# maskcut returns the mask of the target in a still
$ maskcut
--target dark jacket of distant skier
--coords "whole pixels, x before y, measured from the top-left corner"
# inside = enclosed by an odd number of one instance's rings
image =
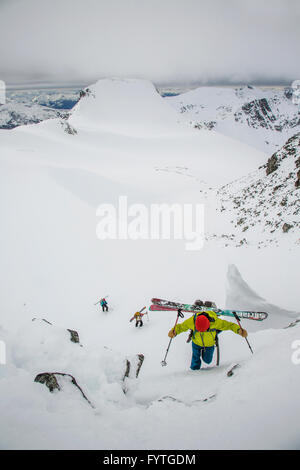
[[[108,311],[108,306],[107,302],[105,298],[102,298],[100,302],[100,304],[104,313],[105,310]]]

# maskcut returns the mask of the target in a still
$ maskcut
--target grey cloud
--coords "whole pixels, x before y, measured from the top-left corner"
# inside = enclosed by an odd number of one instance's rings
[[[1,79],[13,81],[36,79],[44,80],[81,81],[88,82],[106,76],[126,76],[146,78],[156,82],[181,82],[220,83],[257,82],[261,83],[288,82],[300,77],[298,54],[300,39],[300,3],[296,0],[266,0],[262,2],[255,0],[204,0],[12,0],[8,2],[0,2],[1,27],[0,34]]]

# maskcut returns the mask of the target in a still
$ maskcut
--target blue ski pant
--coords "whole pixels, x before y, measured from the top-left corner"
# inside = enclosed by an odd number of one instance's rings
[[[212,362],[215,347],[213,346],[209,347],[205,347],[199,346],[193,342],[192,343],[192,357],[191,364],[190,368],[193,370],[199,370],[201,367],[201,359],[206,363],[208,364]]]

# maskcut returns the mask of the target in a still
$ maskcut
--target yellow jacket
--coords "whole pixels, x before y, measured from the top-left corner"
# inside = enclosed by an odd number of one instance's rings
[[[137,319],[141,319],[144,314],[140,312],[136,312],[134,315],[134,318]]]
[[[206,311],[204,312],[200,312],[181,323],[176,325],[175,330],[176,335],[189,330],[193,330],[193,342],[199,346],[206,347],[210,347],[215,345],[217,330],[231,330],[237,334],[240,327],[237,324],[220,319],[214,311]],[[209,316],[210,324],[210,328],[205,332],[200,332],[195,329],[195,317],[204,313]]]

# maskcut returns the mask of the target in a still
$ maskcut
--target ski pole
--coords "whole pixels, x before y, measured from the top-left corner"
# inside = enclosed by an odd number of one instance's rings
[[[170,339],[166,352],[165,356],[162,362],[161,363],[162,366],[166,366],[167,365],[166,358],[168,354],[171,343],[173,339],[174,338],[170,338]],[[178,310],[176,321],[174,326],[173,328],[174,330],[176,326],[178,321],[179,317],[183,318],[185,316],[181,313],[183,312],[179,309]]]
[[[237,312],[233,312],[233,314],[237,321],[240,328],[241,329],[243,329],[240,323],[240,321],[239,316],[235,313]],[[253,351],[251,347],[247,338],[245,338],[246,341],[248,345],[250,350],[252,353],[253,355]]]
[[[219,366],[220,362],[220,346],[219,341],[218,334],[216,334],[216,340],[215,340],[217,352],[217,356],[216,365]]]

